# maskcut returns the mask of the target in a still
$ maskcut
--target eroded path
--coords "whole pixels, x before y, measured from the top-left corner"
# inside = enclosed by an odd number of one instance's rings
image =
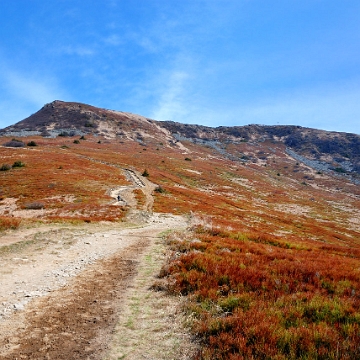
[[[38,241],[22,250],[18,258],[3,255],[2,262],[0,296],[2,307],[0,359],[99,359],[108,352],[112,333],[117,323],[129,290],[137,272],[143,256],[159,237],[160,232],[186,226],[183,218],[166,215],[153,215],[150,222],[138,228],[110,229],[95,228],[85,231],[65,229],[38,235]],[[44,237],[47,241],[41,248],[35,248]]]
[[[4,237],[5,243],[0,243],[0,359],[136,359],[140,358],[173,359],[188,359],[191,352],[188,335],[180,326],[180,316],[176,315],[178,302],[150,288],[166,256],[160,234],[167,231],[186,228],[186,219],[178,216],[152,213],[152,195],[155,185],[132,170],[124,169],[131,185],[113,189],[109,192],[116,202],[119,194],[130,208],[128,222],[113,224],[90,224],[80,227],[45,227],[28,230],[18,230]],[[146,199],[143,209],[138,209],[131,190],[141,188]],[[1,251],[1,245],[7,245],[6,251]]]

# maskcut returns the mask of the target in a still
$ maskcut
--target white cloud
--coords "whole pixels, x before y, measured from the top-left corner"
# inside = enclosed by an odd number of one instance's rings
[[[182,118],[187,115],[186,96],[186,85],[189,78],[189,74],[184,71],[175,71],[167,75],[168,80],[165,80],[165,85],[159,97],[158,103],[156,107],[151,115],[151,117],[155,119],[166,120],[176,118]]]
[[[124,44],[126,42],[120,36],[116,34],[113,34],[105,38],[104,39],[105,44],[113,46],[116,46]]]
[[[50,102],[56,99],[63,99],[67,98],[66,93],[59,88],[55,80],[39,76],[39,78],[33,75],[19,73],[7,68],[0,76],[1,85],[0,90],[0,129],[19,121],[28,116],[36,111],[46,103]]]
[[[187,122],[196,123],[212,126],[240,126],[248,124],[281,125],[297,125],[320,129],[355,133],[360,134],[360,90],[349,86],[348,88],[330,91],[323,89],[317,89],[312,92],[301,93],[285,95],[272,98],[263,98],[248,104],[232,105],[225,108],[220,105],[212,104],[211,111],[207,111],[196,106],[196,104],[188,105],[193,107],[187,119],[182,119]]]
[[[70,55],[87,56],[91,56],[95,54],[95,50],[92,49],[88,47],[82,46],[68,46],[70,45],[66,46],[60,47],[59,51],[64,54]]]
[[[54,83],[49,80],[41,79],[35,79],[32,77],[14,72],[8,71],[3,77],[5,81],[5,85],[9,93],[11,93],[13,97],[17,98],[35,105],[42,106],[45,102],[53,100],[63,96],[63,92],[58,89]]]

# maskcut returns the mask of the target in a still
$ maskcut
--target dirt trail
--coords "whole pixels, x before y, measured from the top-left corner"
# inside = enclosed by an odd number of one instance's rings
[[[119,191],[130,205],[131,189],[136,187],[141,188],[146,196],[146,203],[140,217],[142,222],[137,225],[127,223],[113,224],[88,224],[82,227],[38,228],[36,233],[25,229],[23,235],[20,230],[12,235],[23,241],[11,245],[6,252],[0,252],[1,267],[0,272],[0,359],[102,359],[106,356],[110,359],[127,358],[132,360],[135,349],[131,344],[119,344],[116,333],[126,326],[123,313],[131,306],[130,292],[136,286],[139,269],[145,269],[146,281],[141,283],[143,288],[136,288],[148,299],[159,299],[147,303],[147,311],[149,306],[157,306],[156,301],[162,301],[168,304],[174,300],[164,301],[164,295],[152,294],[149,288],[163,260],[163,255],[153,252],[165,252],[159,248],[159,234],[165,231],[186,227],[186,221],[180,216],[152,214],[152,192],[155,186],[146,179],[142,180],[135,172],[129,171],[133,185],[125,189],[113,189],[112,193],[115,199]],[[177,329],[173,329],[174,342],[165,344],[157,343],[160,349],[158,359],[186,359],[188,351],[177,343],[186,343],[187,335]],[[149,254],[158,258],[156,267],[146,268]],[[174,314],[166,314],[163,310],[159,316],[168,324],[170,318],[174,320]],[[133,209],[131,219],[139,218],[139,213]],[[151,328],[153,319],[149,319],[148,335],[152,332]],[[133,337],[145,335],[135,331]],[[176,305],[171,305],[168,309],[174,311]],[[164,330],[168,335],[170,330],[164,326]],[[160,351],[163,346],[167,351]]]
[[[153,199],[152,193],[156,187],[156,185],[135,171],[131,169],[122,169],[126,177],[133,185],[127,186],[123,186],[115,188],[110,190],[110,196],[114,198],[115,200],[114,204],[125,205],[129,206],[134,210],[137,204],[133,192],[134,189],[140,189],[144,193],[145,197],[145,203],[142,208],[143,211],[152,212],[153,204],[154,200]]]

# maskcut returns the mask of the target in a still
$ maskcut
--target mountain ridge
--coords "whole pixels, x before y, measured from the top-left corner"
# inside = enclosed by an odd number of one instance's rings
[[[182,123],[171,121],[159,121],[135,114],[119,111],[104,109],[81,103],[56,100],[43,106],[40,110],[15,124],[0,130],[0,136],[15,136],[40,135],[44,137],[52,137],[60,135],[70,136],[92,134],[109,138],[125,138],[136,141],[145,146],[149,143],[165,143],[171,146],[187,141],[198,143],[211,147],[222,154],[234,160],[247,161],[252,159],[237,151],[227,149],[232,145],[249,144],[257,144],[265,142],[284,144],[288,155],[294,157],[319,171],[332,171],[338,174],[348,174],[357,179],[360,174],[360,135],[343,132],[328,131],[309,128],[293,125],[264,125],[224,126],[212,127]]]

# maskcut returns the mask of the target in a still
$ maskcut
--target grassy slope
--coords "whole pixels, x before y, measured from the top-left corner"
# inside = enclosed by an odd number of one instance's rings
[[[120,141],[91,138],[74,145],[72,138],[43,139],[34,137],[25,140],[38,142],[38,147],[16,149],[0,148],[0,165],[21,160],[27,166],[0,172],[0,195],[3,199],[16,197],[18,206],[25,208],[34,203],[42,203],[48,211],[40,220],[47,221],[80,219],[85,221],[118,220],[124,216],[123,208],[112,206],[105,190],[128,183],[118,167],[131,167],[141,172],[147,168],[152,182],[159,184],[164,191],[155,193],[155,211],[188,214],[194,223],[191,231],[169,239],[175,254],[162,275],[170,278],[170,290],[189,297],[188,310],[196,317],[191,327],[203,344],[199,359],[279,358],[359,358],[360,326],[359,247],[360,233],[358,220],[360,215],[359,187],[314,172],[285,155],[282,147],[266,143],[231,146],[227,149],[230,153],[261,157],[261,162],[235,162],[222,158],[212,149],[186,143],[189,152],[151,142],[145,147],[133,141]],[[6,215],[0,216],[0,228],[19,226],[19,220]],[[69,195],[73,196],[72,201],[64,201]]]

